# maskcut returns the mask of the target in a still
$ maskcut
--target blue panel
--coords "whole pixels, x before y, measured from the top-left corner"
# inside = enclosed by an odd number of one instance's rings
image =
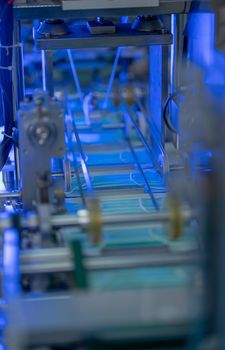
[[[150,110],[151,116],[155,124],[160,132],[161,134],[162,128],[162,46],[152,46],[149,50],[149,56],[150,62],[149,66],[150,82]]]

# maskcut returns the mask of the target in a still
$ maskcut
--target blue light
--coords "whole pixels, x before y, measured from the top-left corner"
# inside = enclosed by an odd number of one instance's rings
[[[4,231],[3,248],[3,285],[4,295],[6,299],[13,296],[17,295],[19,291],[19,241],[18,232],[14,229],[8,229]]]
[[[189,17],[187,28],[187,34],[189,39],[188,50],[188,55],[190,60],[195,63],[199,66],[204,67],[210,66],[214,60],[214,47],[215,25],[215,15],[211,13],[192,13]]]
[[[211,94],[218,99],[219,105],[221,102],[225,95],[225,55],[217,50],[215,46],[215,30],[216,26],[215,19],[215,14],[211,13],[194,13],[190,15],[187,27],[188,43],[188,57],[190,60],[192,62],[202,69],[204,73],[204,81],[206,85],[209,89]]]

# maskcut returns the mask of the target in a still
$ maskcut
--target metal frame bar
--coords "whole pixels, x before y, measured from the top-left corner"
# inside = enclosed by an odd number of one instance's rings
[[[42,56],[41,54],[42,60],[42,69],[43,85],[43,89],[44,91],[48,91],[50,96],[54,96],[54,91],[53,72],[53,52],[46,49],[47,50],[42,50]]]
[[[199,255],[195,252],[183,253],[170,253],[166,252],[162,253],[153,253],[149,254],[146,250],[140,254],[140,249],[138,255],[131,254],[127,254],[127,249],[123,252],[120,251],[120,255],[111,255],[99,257],[84,257],[84,262],[85,268],[89,271],[95,271],[114,270],[123,269],[163,267],[179,266],[198,265],[201,259]],[[71,251],[67,248],[50,248],[52,249],[31,250],[22,252],[20,255],[21,269],[21,273],[28,274],[57,272],[68,271],[72,271],[77,268],[72,258]]]
[[[112,34],[100,34],[102,35],[95,34],[95,35],[88,32],[85,25],[75,25],[71,28],[74,33],[60,37],[48,38],[44,38],[36,32],[35,35],[35,41],[38,49],[43,50],[73,49],[84,48],[122,47],[129,46],[170,45],[172,44],[172,40],[173,38],[171,34],[167,32],[162,34],[155,33],[141,32],[136,32],[131,29],[130,24],[118,24],[117,26],[116,33]]]
[[[91,180],[88,167],[86,161],[86,157],[82,147],[82,144],[80,140],[79,135],[77,128],[76,123],[71,113],[70,112],[71,119],[71,123],[76,140],[77,147],[81,158],[81,167],[86,184],[89,195],[94,196],[94,189]],[[71,150],[73,154],[74,159],[75,157],[74,152],[75,151]]]
[[[56,1],[50,0],[43,5],[37,3],[37,2],[33,0],[22,4],[21,4],[14,1],[14,15],[16,19],[43,19],[50,18],[54,19],[63,18],[82,18],[93,17],[95,18],[99,16],[101,17],[124,16],[153,15],[165,15],[173,13],[188,13],[190,8],[191,0],[188,0],[189,7],[187,5],[187,0],[160,0],[160,5],[156,7],[146,7],[118,9],[79,10],[63,11],[60,0]]]

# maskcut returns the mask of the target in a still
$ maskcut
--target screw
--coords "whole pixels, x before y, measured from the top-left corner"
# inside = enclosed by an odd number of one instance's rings
[[[47,142],[50,135],[50,131],[48,127],[49,126],[41,125],[39,126],[37,126],[34,132],[35,136],[36,139],[39,145],[45,145]]]

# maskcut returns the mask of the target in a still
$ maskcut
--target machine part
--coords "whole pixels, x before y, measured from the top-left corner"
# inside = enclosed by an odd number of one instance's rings
[[[49,177],[50,171],[50,162],[52,157],[60,158],[65,154],[64,133],[64,112],[58,102],[54,99],[49,97],[47,93],[41,92],[37,92],[34,96],[33,101],[22,104],[19,113],[19,142],[20,146],[19,150],[21,171],[21,181],[22,195],[25,209],[30,209],[40,202],[44,203],[48,202],[50,181]]]
[[[165,33],[165,29],[161,21],[158,17],[154,16],[139,16],[133,21],[132,25],[132,29],[136,31],[143,32],[158,32]]]
[[[102,238],[102,220],[100,208],[100,204],[97,198],[88,198],[87,201],[87,205],[89,216],[89,223],[88,227],[89,241],[94,244],[98,244],[101,242]]]
[[[50,221],[51,215],[51,208],[49,204],[47,203],[42,203],[38,205],[38,215],[40,232],[45,235],[48,235],[51,231],[51,219]]]
[[[93,34],[110,34],[115,33],[116,29],[116,28],[113,22],[109,20],[107,20],[101,17],[97,17],[97,19],[92,21],[88,21],[87,23],[87,27],[90,33]]]
[[[95,193],[91,178],[89,170],[87,164],[86,160],[86,156],[83,149],[82,144],[80,140],[79,133],[74,119],[71,116],[72,121],[72,125],[74,136],[75,134],[76,144],[79,152],[80,158],[80,162],[83,174],[89,195],[94,196],[94,192]],[[71,149],[71,153],[74,159],[74,157],[75,157],[73,149],[72,140],[70,143],[72,148]]]
[[[224,52],[225,52],[225,24],[224,20],[225,10],[225,5],[223,0],[214,0],[212,1],[211,2],[216,14],[216,36],[215,34],[216,42],[216,47],[220,50]]]
[[[72,187],[71,172],[71,168],[69,159],[66,157],[64,157],[63,164],[64,174],[65,188],[65,192],[70,192]]]
[[[161,45],[171,45],[173,37],[169,32],[164,34],[160,33],[138,32],[131,29],[130,24],[124,24],[118,24],[116,27],[116,32],[111,34],[106,34],[96,35],[90,34],[87,30],[86,26],[78,24],[74,24],[74,26],[71,26],[71,33],[62,37],[45,37],[41,35],[36,32],[34,34],[34,38],[38,49],[45,50],[71,49],[86,48],[94,48],[117,47],[140,46],[147,46],[156,45],[161,47]]]
[[[193,322],[204,316],[200,301],[202,297],[202,293],[199,287],[190,286],[174,286],[167,288],[155,288],[139,290],[104,291],[82,292],[82,291],[46,297],[26,298],[21,297],[15,300],[9,311],[10,321],[9,340],[17,345],[21,334],[24,334],[23,345],[20,349],[45,344],[53,344],[72,343],[90,338],[104,340],[117,339],[119,330],[119,336],[123,344],[129,338],[132,342],[136,339],[166,339],[167,348],[169,339],[179,336],[187,337],[193,329]],[[38,315],[46,315],[40,318]],[[118,347],[122,349],[124,345]]]
[[[92,117],[98,113],[99,113],[99,100],[96,94],[91,92],[84,97],[83,104],[83,110],[85,118],[86,124],[89,125],[91,124],[93,118]]]
[[[57,213],[64,213],[66,212],[65,205],[65,193],[63,188],[56,188],[54,191],[54,202],[56,206],[56,209]]]
[[[126,102],[128,106],[133,106],[135,103],[135,95],[133,89],[128,85],[127,85],[122,92],[122,96],[125,101]]]
[[[2,171],[2,178],[6,191],[12,191],[16,190],[16,184],[15,173],[13,165],[8,162],[4,167]]]
[[[164,148],[165,140],[164,124],[163,118],[162,107],[168,95],[168,48],[164,46],[151,46],[149,49],[149,113],[156,128],[160,136],[160,142]]]
[[[70,33],[70,30],[64,21],[60,19],[47,19],[42,22],[37,30],[37,33],[45,37],[60,37]]]
[[[72,0],[63,0],[62,2],[63,6],[63,10],[74,10],[95,9],[116,9],[125,8],[150,7],[154,7],[159,5],[159,0],[139,0],[138,4],[135,0],[124,1],[126,0],[117,0],[111,1],[107,0],[101,1],[103,0],[96,0],[95,2],[88,0],[83,0],[81,1],[79,0],[75,2]]]
[[[14,10],[16,19],[21,20],[29,18],[30,20],[40,18],[76,18],[80,19],[82,15],[83,18],[101,16],[105,17],[109,16],[109,8],[114,9],[115,16],[132,16],[143,15],[143,13],[147,11],[153,15],[168,15],[172,13],[182,14],[189,12],[192,0],[147,0],[143,0],[138,2],[133,0],[129,1],[126,0],[106,1],[99,0],[94,2],[90,0],[85,1],[81,0],[77,1],[71,0],[55,1],[51,0],[40,1],[32,0],[27,1],[25,0],[14,0]],[[112,13],[110,10],[110,16]]]
[[[76,288],[83,289],[87,289],[88,285],[86,269],[84,263],[83,255],[82,250],[82,246],[80,240],[73,240],[71,244],[73,260],[74,260],[74,265],[77,268],[73,269],[74,273],[75,282],[76,284]]]
[[[179,200],[170,196],[169,198],[168,196],[168,201],[171,212],[171,220],[169,224],[170,229],[169,230],[170,238],[174,240],[181,238],[184,232],[184,219],[181,206]]]

